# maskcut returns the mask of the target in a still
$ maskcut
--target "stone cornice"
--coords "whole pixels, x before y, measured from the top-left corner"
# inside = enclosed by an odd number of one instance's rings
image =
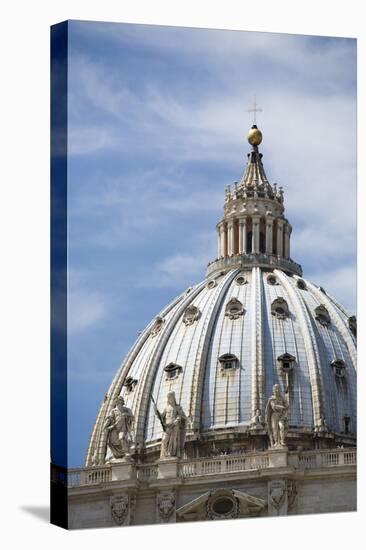
[[[290,259],[285,259],[284,257],[270,254],[261,253],[257,254],[252,253],[250,254],[239,254],[229,257],[217,259],[207,265],[206,277],[210,277],[217,272],[237,268],[243,268],[241,269],[258,267],[274,269],[278,269],[301,276],[302,276],[302,267],[298,264]]]

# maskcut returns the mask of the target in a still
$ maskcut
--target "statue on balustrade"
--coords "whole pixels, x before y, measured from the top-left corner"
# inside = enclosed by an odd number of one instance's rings
[[[273,395],[268,399],[265,412],[265,416],[270,444],[270,447],[277,448],[286,447],[285,441],[288,429],[288,416],[289,402],[288,393],[286,393],[284,397],[281,394],[280,386],[276,383],[273,387]]]
[[[181,406],[177,404],[174,391],[169,391],[167,395],[167,404],[164,410],[161,413],[157,408],[155,401],[152,399],[155,413],[159,419],[162,426],[163,431],[160,458],[169,458],[174,457],[181,458],[183,455],[187,423],[187,418]]]
[[[118,396],[115,401],[115,405],[110,414],[106,419],[104,426],[104,430],[107,431],[107,444],[113,456],[111,461],[120,460],[131,460],[131,453],[134,447],[133,442],[133,434],[134,416],[130,408],[126,407],[124,399],[122,396]]]

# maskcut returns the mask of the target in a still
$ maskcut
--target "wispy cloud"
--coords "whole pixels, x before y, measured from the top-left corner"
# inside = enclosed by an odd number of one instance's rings
[[[108,310],[106,297],[100,292],[90,288],[90,280],[88,280],[88,276],[80,271],[70,270],[69,275],[68,310],[68,330],[69,334],[79,333],[90,329],[95,325],[104,320],[107,315]]]

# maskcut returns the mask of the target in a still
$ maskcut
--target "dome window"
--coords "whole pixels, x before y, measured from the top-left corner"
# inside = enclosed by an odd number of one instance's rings
[[[237,368],[239,364],[239,360],[238,359],[235,355],[230,353],[222,354],[219,358],[219,363],[221,367],[222,371],[226,371],[233,370]]]
[[[125,386],[128,393],[131,393],[134,389],[138,381],[132,377],[130,376],[128,377],[127,377],[123,385]]]
[[[190,326],[191,325],[196,321],[198,320],[201,314],[200,310],[195,306],[191,305],[186,308],[186,309],[183,316],[183,322],[186,326]]]
[[[340,359],[335,359],[337,360],[332,361],[331,365],[335,374],[338,378],[342,378],[345,376],[345,372],[346,368],[344,361]]]
[[[239,318],[244,312],[243,304],[236,298],[231,298],[227,304],[226,307],[225,315],[229,317],[229,319],[234,320]]]
[[[236,284],[240,286],[246,284],[247,282],[244,276],[240,275],[235,279]]]
[[[157,335],[160,331],[164,323],[164,319],[163,318],[158,316],[155,320],[150,332],[151,336],[153,337]]]
[[[288,353],[283,354],[277,358],[278,363],[279,361],[280,368],[283,373],[288,373],[292,371],[294,367],[295,363],[295,357]]]
[[[267,278],[267,283],[271,285],[278,285],[277,278],[273,275],[269,275]]]
[[[171,380],[176,379],[183,370],[183,368],[175,363],[172,362],[163,368],[166,374],[166,380]]]
[[[217,284],[215,280],[211,280],[206,284],[206,288],[209,289],[211,289],[215,287]]]
[[[298,288],[302,290],[306,290],[307,288],[305,281],[302,279],[298,279],[296,284]]]
[[[331,323],[331,321],[328,310],[326,309],[324,305],[319,305],[321,306],[316,307],[314,311],[316,320],[322,325],[325,326],[329,326]]]
[[[288,317],[289,317],[289,312],[288,305],[285,299],[281,297],[277,297],[272,303],[271,308],[271,312],[276,318],[280,319],[284,319]]]
[[[343,417],[344,425],[344,434],[347,435],[350,433],[350,424],[351,420],[350,416],[346,415]]]
[[[348,318],[348,325],[350,330],[356,339],[357,335],[357,320],[355,316],[352,316]]]

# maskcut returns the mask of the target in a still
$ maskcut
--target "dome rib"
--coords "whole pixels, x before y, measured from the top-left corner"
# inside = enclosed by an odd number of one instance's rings
[[[210,311],[205,320],[205,330],[202,330],[201,337],[201,343],[198,347],[194,367],[194,372],[191,390],[189,413],[193,422],[192,427],[194,431],[200,431],[202,424],[202,411],[204,382],[206,371],[208,353],[210,348],[210,344],[217,321],[217,313],[221,308],[232,282],[241,270],[236,270],[231,274],[230,272],[226,280],[221,289],[219,289],[217,298],[211,302]]]
[[[311,289],[313,294],[324,304],[331,316],[332,320],[342,336],[346,344],[353,361],[356,371],[357,369],[357,353],[355,344],[353,339],[350,335],[349,329],[344,321],[338,312],[331,299],[325,294],[320,291],[314,284],[309,282],[308,285]]]
[[[252,389],[251,412],[253,418],[257,409],[264,411],[264,380],[263,357],[263,340],[262,321],[263,299],[263,295],[261,271],[257,266],[252,269],[252,296],[251,305],[252,327],[252,355],[251,359],[252,365]]]
[[[300,294],[296,292],[284,273],[278,270],[273,270],[286,290],[291,300],[295,312],[298,317],[304,341],[309,370],[311,390],[314,425],[316,426],[320,424],[321,418],[324,414],[322,405],[324,397],[322,384],[320,364],[321,364],[316,344],[316,338],[306,306]]]

